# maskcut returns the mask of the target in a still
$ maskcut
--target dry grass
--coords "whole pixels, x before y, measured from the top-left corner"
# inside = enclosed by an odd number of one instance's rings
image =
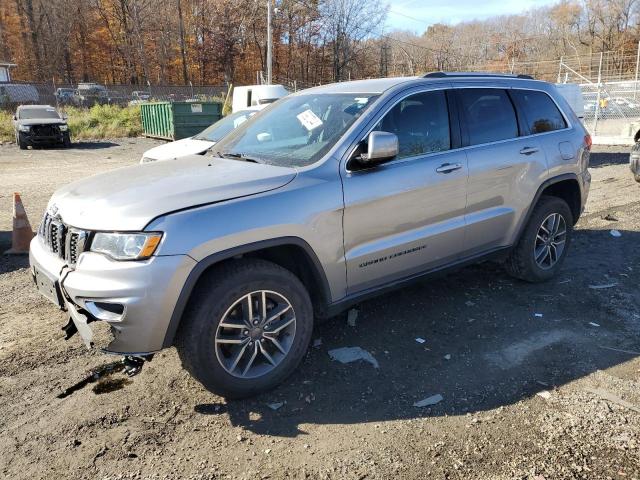
[[[142,131],[139,106],[131,106],[123,107],[108,105],[97,105],[89,109],[81,109],[70,107],[65,108],[64,112],[68,117],[68,122],[73,140],[133,137],[140,135]],[[14,132],[12,122],[12,114],[5,111],[0,111],[0,141],[14,141]]]

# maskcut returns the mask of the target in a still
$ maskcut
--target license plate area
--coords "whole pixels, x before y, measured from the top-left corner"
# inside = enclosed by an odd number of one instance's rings
[[[58,281],[50,277],[36,267],[34,267],[34,279],[38,290],[42,295],[63,310],[63,302]]]

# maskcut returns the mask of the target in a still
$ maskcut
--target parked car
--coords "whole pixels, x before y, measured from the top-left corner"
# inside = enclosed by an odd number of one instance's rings
[[[151,97],[149,92],[139,91],[133,91],[131,97],[133,98],[129,101],[129,105],[135,105],[149,101]]]
[[[56,101],[59,105],[65,105],[73,103],[73,97],[76,91],[72,88],[57,88],[54,95],[55,95]]]
[[[78,332],[85,343],[141,360],[147,355],[176,344],[183,366],[209,390],[228,397],[246,397],[273,388],[290,375],[306,353],[315,318],[329,317],[370,296],[442,270],[486,259],[502,259],[509,274],[532,283],[548,280],[558,275],[571,242],[573,227],[584,208],[590,186],[589,161],[591,139],[570,106],[553,85],[523,77],[476,74],[433,73],[421,78],[392,78],[346,82],[309,89],[287,96],[226,135],[209,156],[192,155],[177,162],[158,162],[119,169],[70,184],[54,193],[30,251],[30,263],[38,291],[71,314],[66,334]]]
[[[187,138],[171,142],[151,148],[143,153],[140,163],[145,163],[168,160],[172,160],[190,155],[199,154],[204,154],[227,134],[239,126],[258,111],[257,110],[244,110],[228,115],[207,128],[197,135]]]
[[[73,104],[80,107],[90,107],[96,105],[102,105],[109,104],[109,97],[107,89],[103,86],[95,83],[79,83],[72,98]]]
[[[635,133],[634,140],[635,144],[632,148],[630,156],[630,168],[634,177],[637,182],[640,182],[640,131]]]
[[[29,146],[36,146],[57,144],[61,144],[67,147],[71,145],[69,129],[67,123],[66,118],[62,115],[53,107],[49,105],[24,105],[18,107],[13,118],[16,142],[20,149],[25,149]]]

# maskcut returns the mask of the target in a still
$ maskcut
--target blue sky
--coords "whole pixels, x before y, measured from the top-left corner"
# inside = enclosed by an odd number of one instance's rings
[[[387,20],[387,30],[402,29],[411,30],[421,34],[431,23],[445,23],[452,24],[477,19],[484,19],[492,16],[517,13],[536,7],[557,3],[558,0],[433,0],[429,1],[419,0],[396,0],[388,2],[390,10]],[[404,14],[422,21],[416,21],[398,14]]]

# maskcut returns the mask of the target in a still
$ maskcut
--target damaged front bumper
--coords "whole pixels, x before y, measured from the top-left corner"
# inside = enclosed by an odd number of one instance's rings
[[[69,312],[71,322],[66,328],[67,337],[77,331],[87,346],[100,348],[107,353],[131,355],[144,355],[162,349],[165,336],[179,294],[189,274],[196,262],[187,255],[159,256],[142,261],[115,261],[99,253],[83,252],[74,268],[70,268],[63,259],[51,253],[40,237],[32,239],[29,257],[33,276],[39,291],[61,309]]]

